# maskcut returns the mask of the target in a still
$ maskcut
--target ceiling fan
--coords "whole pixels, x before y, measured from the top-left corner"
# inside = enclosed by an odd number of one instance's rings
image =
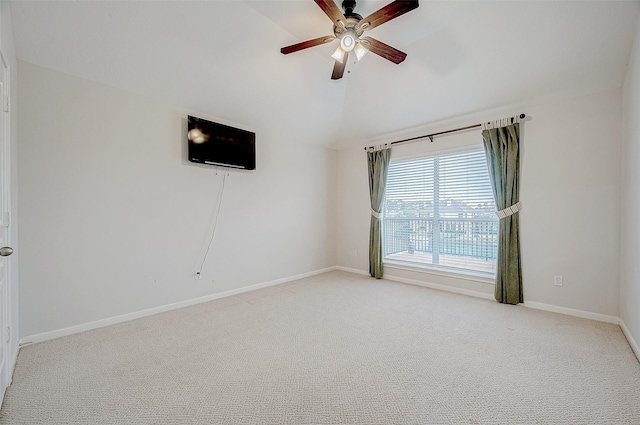
[[[309,40],[282,48],[280,53],[287,54],[308,48],[328,43],[336,39],[340,40],[340,45],[332,56],[335,60],[333,71],[331,78],[335,80],[342,78],[350,52],[354,52],[359,61],[368,50],[394,63],[398,64],[405,60],[407,54],[368,36],[362,37],[363,33],[418,7],[418,0],[408,1],[396,0],[364,18],[355,12],[356,0],[346,0],[342,2],[344,15],[333,0],[314,0],[330,19],[333,23],[333,34]]]

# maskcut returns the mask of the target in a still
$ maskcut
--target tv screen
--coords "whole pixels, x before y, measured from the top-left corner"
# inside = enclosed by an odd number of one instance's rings
[[[202,119],[192,116],[188,116],[188,151],[189,161],[199,163],[251,170],[255,170],[255,133]]]

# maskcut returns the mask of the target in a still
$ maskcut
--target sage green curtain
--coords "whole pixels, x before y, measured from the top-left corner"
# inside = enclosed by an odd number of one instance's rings
[[[380,215],[384,198],[390,158],[391,154],[391,147],[386,149],[370,151],[367,152],[368,166],[371,214],[369,252],[369,271],[371,276],[380,279],[383,275],[383,265],[381,220]]]
[[[482,134],[489,173],[496,205],[499,211],[514,205],[519,202],[520,146],[520,130],[519,123],[514,123],[505,127],[483,130]],[[519,212],[499,219],[499,240],[495,292],[495,299],[501,303],[516,304],[523,302],[522,274],[521,269],[519,225]]]

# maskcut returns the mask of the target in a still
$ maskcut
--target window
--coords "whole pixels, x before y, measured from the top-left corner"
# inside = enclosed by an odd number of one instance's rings
[[[494,275],[496,270],[498,235],[498,221],[483,148],[468,151],[394,161],[390,162],[383,213],[383,260],[459,271]]]

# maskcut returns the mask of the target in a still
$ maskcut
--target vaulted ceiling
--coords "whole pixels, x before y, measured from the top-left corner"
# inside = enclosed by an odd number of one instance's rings
[[[340,148],[367,141],[379,135],[477,111],[554,96],[581,94],[622,86],[640,9],[640,1],[421,1],[419,8],[371,30],[369,35],[407,53],[407,59],[398,66],[371,53],[358,63],[349,62],[343,79],[331,80],[333,43],[282,56],[281,47],[332,33],[332,22],[312,0],[287,1],[127,1],[86,2],[82,1],[16,1],[11,4],[17,54],[20,60],[126,90],[196,113],[211,115],[254,129],[287,134],[300,142]],[[392,1],[357,0],[356,12],[365,16]]]

